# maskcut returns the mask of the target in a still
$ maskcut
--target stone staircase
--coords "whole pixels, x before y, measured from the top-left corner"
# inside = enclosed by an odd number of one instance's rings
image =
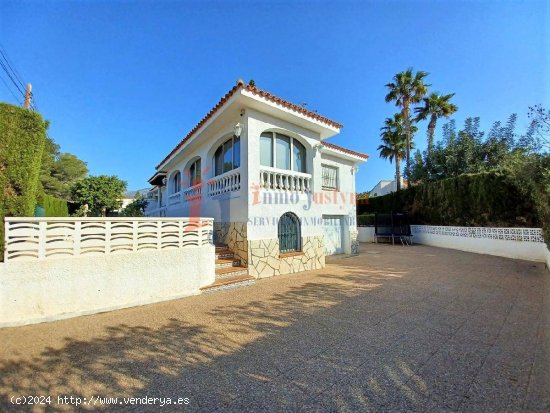
[[[255,278],[249,275],[247,267],[241,266],[240,260],[234,256],[234,253],[225,245],[216,245],[215,258],[215,267],[216,277],[215,282],[200,289],[203,292],[213,292],[238,287],[251,285],[255,283]]]

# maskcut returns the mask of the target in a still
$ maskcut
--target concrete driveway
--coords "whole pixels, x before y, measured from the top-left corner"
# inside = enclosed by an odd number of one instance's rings
[[[360,256],[330,259],[326,269],[262,280],[253,286],[141,307],[44,324],[0,330],[0,411],[69,411],[77,409],[64,395],[82,403],[80,409],[150,411],[336,411],[347,412],[370,411],[548,411],[550,407],[550,274],[539,264],[421,246],[410,247],[362,244]],[[12,396],[51,396],[49,405],[24,406],[11,404]],[[108,407],[98,398],[112,398]],[[140,398],[133,402],[122,397]]]

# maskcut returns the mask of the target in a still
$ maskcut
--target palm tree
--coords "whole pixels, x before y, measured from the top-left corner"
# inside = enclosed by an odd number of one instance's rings
[[[415,121],[418,121],[430,118],[427,132],[428,138],[427,163],[431,162],[431,154],[433,149],[435,128],[439,118],[446,118],[455,113],[459,109],[456,105],[450,102],[450,100],[454,95],[454,93],[445,95],[440,95],[437,93],[433,93],[423,99],[423,106],[415,108],[417,115]]]
[[[410,153],[412,146],[412,123],[410,113],[411,105],[419,103],[426,94],[430,85],[424,83],[424,78],[429,74],[424,71],[419,71],[413,74],[413,69],[410,68],[405,71],[397,74],[393,77],[393,82],[384,85],[390,90],[385,98],[386,102],[395,101],[396,106],[401,107],[401,113],[404,124],[404,130],[406,138],[406,174],[408,179],[410,172]]]
[[[406,147],[407,143],[402,120],[401,114],[395,114],[393,118],[385,118],[384,127],[381,128],[381,132],[382,144],[377,148],[380,152],[380,157],[387,159],[392,163],[395,159],[396,174],[395,172],[396,186],[398,192],[401,188],[401,178],[400,167],[401,161],[406,155]]]

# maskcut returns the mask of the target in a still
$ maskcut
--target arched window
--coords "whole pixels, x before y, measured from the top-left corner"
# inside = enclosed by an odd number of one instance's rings
[[[215,176],[225,173],[240,166],[240,138],[235,136],[232,137],[219,146],[215,152],[213,160],[213,167]]]
[[[201,160],[200,158],[193,162],[189,168],[189,186],[193,186],[197,185],[201,183]]]
[[[173,175],[170,181],[171,194],[172,193],[179,193],[181,189],[181,175],[180,171],[176,171]]]
[[[263,132],[260,137],[260,161],[261,165],[300,172],[306,172],[306,149],[297,139],[288,136],[273,132]]]
[[[287,212],[281,216],[278,226],[279,249],[281,253],[286,253],[300,251],[301,249],[301,231],[299,218],[293,213]]]

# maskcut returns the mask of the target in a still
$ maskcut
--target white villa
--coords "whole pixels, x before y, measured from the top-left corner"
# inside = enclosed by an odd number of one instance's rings
[[[394,180],[382,180],[377,183],[369,193],[369,197],[374,198],[374,197],[383,196],[397,191],[397,186],[395,178]],[[400,184],[403,189],[408,187],[408,182],[400,176]]]
[[[153,186],[148,194],[149,204],[146,215],[150,217],[208,217],[214,219],[214,242],[226,246],[217,250],[237,259],[238,263],[225,269],[228,274],[242,274],[245,266],[249,275],[256,278],[325,267],[325,255],[355,252],[357,247],[355,180],[358,164],[366,161],[368,156],[325,141],[340,132],[342,125],[318,114],[279,98],[252,85],[239,81],[157,166],[155,174],[148,181]],[[217,254],[217,268],[224,268],[224,254]]]

